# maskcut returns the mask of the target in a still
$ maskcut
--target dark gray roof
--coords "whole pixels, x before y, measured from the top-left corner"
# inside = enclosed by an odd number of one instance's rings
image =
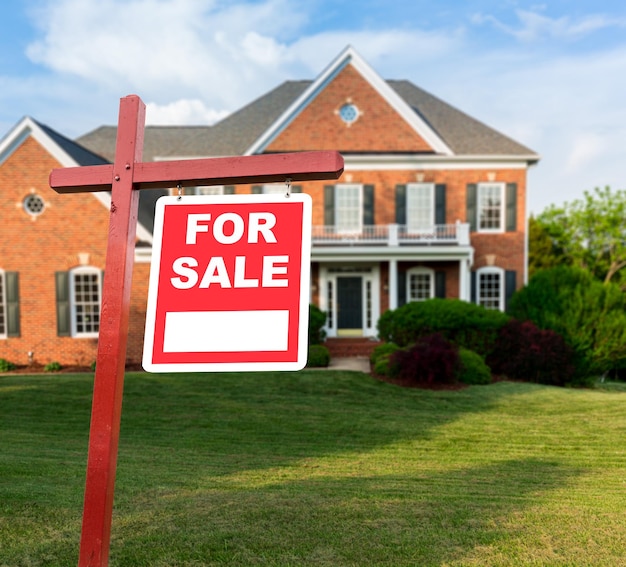
[[[144,161],[150,161],[157,157],[197,157],[241,155],[257,140],[310,85],[313,81],[288,81],[212,126],[146,126],[144,145]],[[532,162],[539,158],[535,152],[475,119],[409,82],[409,81],[387,81],[396,92],[443,140],[457,156],[513,156],[528,157]],[[81,137],[77,141],[94,152],[113,160],[117,127],[103,126]]]
[[[398,81],[386,81],[396,92],[444,141],[456,155],[478,156],[501,155],[537,156],[534,151],[520,144],[418,87],[406,80]]]
[[[37,121],[33,120],[48,136],[80,166],[100,165],[108,163],[106,159],[95,153],[86,147],[66,137],[49,127]]]

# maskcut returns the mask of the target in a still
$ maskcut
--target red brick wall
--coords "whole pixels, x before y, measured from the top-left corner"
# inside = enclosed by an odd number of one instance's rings
[[[19,272],[20,310],[21,337],[0,340],[0,356],[18,364],[27,364],[29,351],[34,352],[34,362],[41,364],[57,361],[64,365],[89,365],[96,359],[97,339],[58,337],[56,325],[55,272],[67,270],[79,266],[79,254],[89,254],[88,265],[104,270],[105,264],[109,212],[93,194],[75,194],[59,195],[48,187],[49,170],[60,166],[33,138],[28,138],[0,167],[0,208],[1,214],[0,269]],[[137,338],[137,320],[143,324],[147,283],[147,264],[136,268],[132,302],[134,315],[131,315],[133,336],[129,343],[129,358],[140,360],[143,329]],[[44,199],[46,206],[41,216],[33,217],[23,209],[23,199],[33,191]]]
[[[388,152],[427,152],[432,151],[430,147],[397,113],[387,102],[350,64],[349,65],[341,71],[270,145],[266,151],[270,152],[310,150],[335,150],[349,152],[383,151]],[[348,125],[338,116],[338,110],[349,100],[359,108],[360,116],[356,121]]]

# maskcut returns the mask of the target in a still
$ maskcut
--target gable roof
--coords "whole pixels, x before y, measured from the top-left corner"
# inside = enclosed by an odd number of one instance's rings
[[[346,65],[352,64],[440,156],[456,158],[470,158],[491,157],[510,158],[535,163],[540,157],[533,151],[406,80],[382,80],[376,72],[349,46],[314,80],[287,81],[211,126],[147,126],[145,130],[144,149],[144,161],[159,159],[243,155],[261,152]],[[103,126],[78,138],[77,142],[112,161],[115,149],[116,126]]]
[[[431,146],[436,153],[450,156],[452,152],[445,142],[431,127],[419,113],[414,112],[402,97],[365,62],[352,47],[348,45],[335,59],[282,114],[247,150],[246,155],[262,152],[278,134],[288,126],[299,114],[346,66],[350,65],[364,78],[414,131]]]
[[[106,159],[88,148],[64,136],[46,125],[42,124],[30,117],[26,116],[19,121],[5,136],[0,142],[0,165],[21,146],[28,137],[32,137],[63,167],[69,167],[103,165],[109,163]],[[137,228],[137,237],[142,241],[151,242],[154,216],[154,196],[149,195],[143,196],[144,193],[153,193],[148,191],[142,191],[140,195],[139,212],[139,220]],[[109,192],[96,192],[91,194],[97,199],[109,210],[111,203],[111,196]]]

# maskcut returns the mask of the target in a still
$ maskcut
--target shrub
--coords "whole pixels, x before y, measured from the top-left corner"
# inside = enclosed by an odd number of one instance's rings
[[[420,337],[413,346],[406,349],[400,349],[391,355],[390,362],[394,375],[402,383],[406,385],[417,385],[432,386],[440,384],[452,384],[456,382],[459,368],[459,360],[458,347],[438,333]]]
[[[491,383],[492,379],[491,371],[489,367],[485,362],[482,356],[475,352],[461,347],[459,351],[460,366],[459,373],[459,381],[465,384],[472,385],[482,385]]]
[[[384,356],[389,356],[401,348],[397,344],[390,342],[386,343],[382,343],[376,346],[372,351],[370,355],[370,362],[374,365],[378,359]]]
[[[328,348],[322,345],[310,345],[308,348],[308,352],[307,367],[325,367],[329,365],[330,359],[330,354]]]
[[[458,345],[467,348],[485,356],[489,353],[497,336],[498,331],[510,318],[500,311],[486,309],[480,306],[457,299],[435,299],[426,301],[408,303],[397,309],[385,312],[378,321],[378,331],[381,339],[388,342],[394,342],[400,346],[405,346],[413,343],[422,336],[438,333]]]
[[[315,345],[320,344],[324,341],[326,334],[323,328],[326,322],[326,313],[320,310],[317,306],[310,304],[309,307],[309,324],[308,328],[309,342],[310,345]]]
[[[562,337],[552,330],[542,330],[529,321],[512,320],[501,329],[493,351],[486,360],[494,374],[504,375],[511,379],[550,385],[562,386],[577,383],[573,349],[566,343]]]
[[[17,367],[16,366],[15,364],[3,358],[0,358],[0,372],[8,372],[13,370]]]
[[[512,295],[508,312],[517,319],[533,321],[540,329],[550,329],[561,335],[575,351],[577,372],[581,376],[592,373],[601,374],[613,369],[626,367],[626,299],[619,286],[609,283],[603,284],[586,271],[571,267],[558,267],[537,272],[526,287]]]
[[[61,371],[62,367],[60,363],[56,361],[54,361],[49,363],[44,366],[44,371],[47,372],[56,372]]]

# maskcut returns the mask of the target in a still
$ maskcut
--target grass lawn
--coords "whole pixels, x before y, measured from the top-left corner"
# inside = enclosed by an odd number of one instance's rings
[[[573,390],[506,382],[454,391],[402,389],[356,372],[312,371],[293,373],[182,375],[127,374],[126,380],[110,560],[111,567],[234,566],[504,566],[513,565],[626,566],[626,392],[623,384],[596,390]],[[70,566],[77,564],[93,376],[87,375],[6,376],[0,376],[0,567]]]

